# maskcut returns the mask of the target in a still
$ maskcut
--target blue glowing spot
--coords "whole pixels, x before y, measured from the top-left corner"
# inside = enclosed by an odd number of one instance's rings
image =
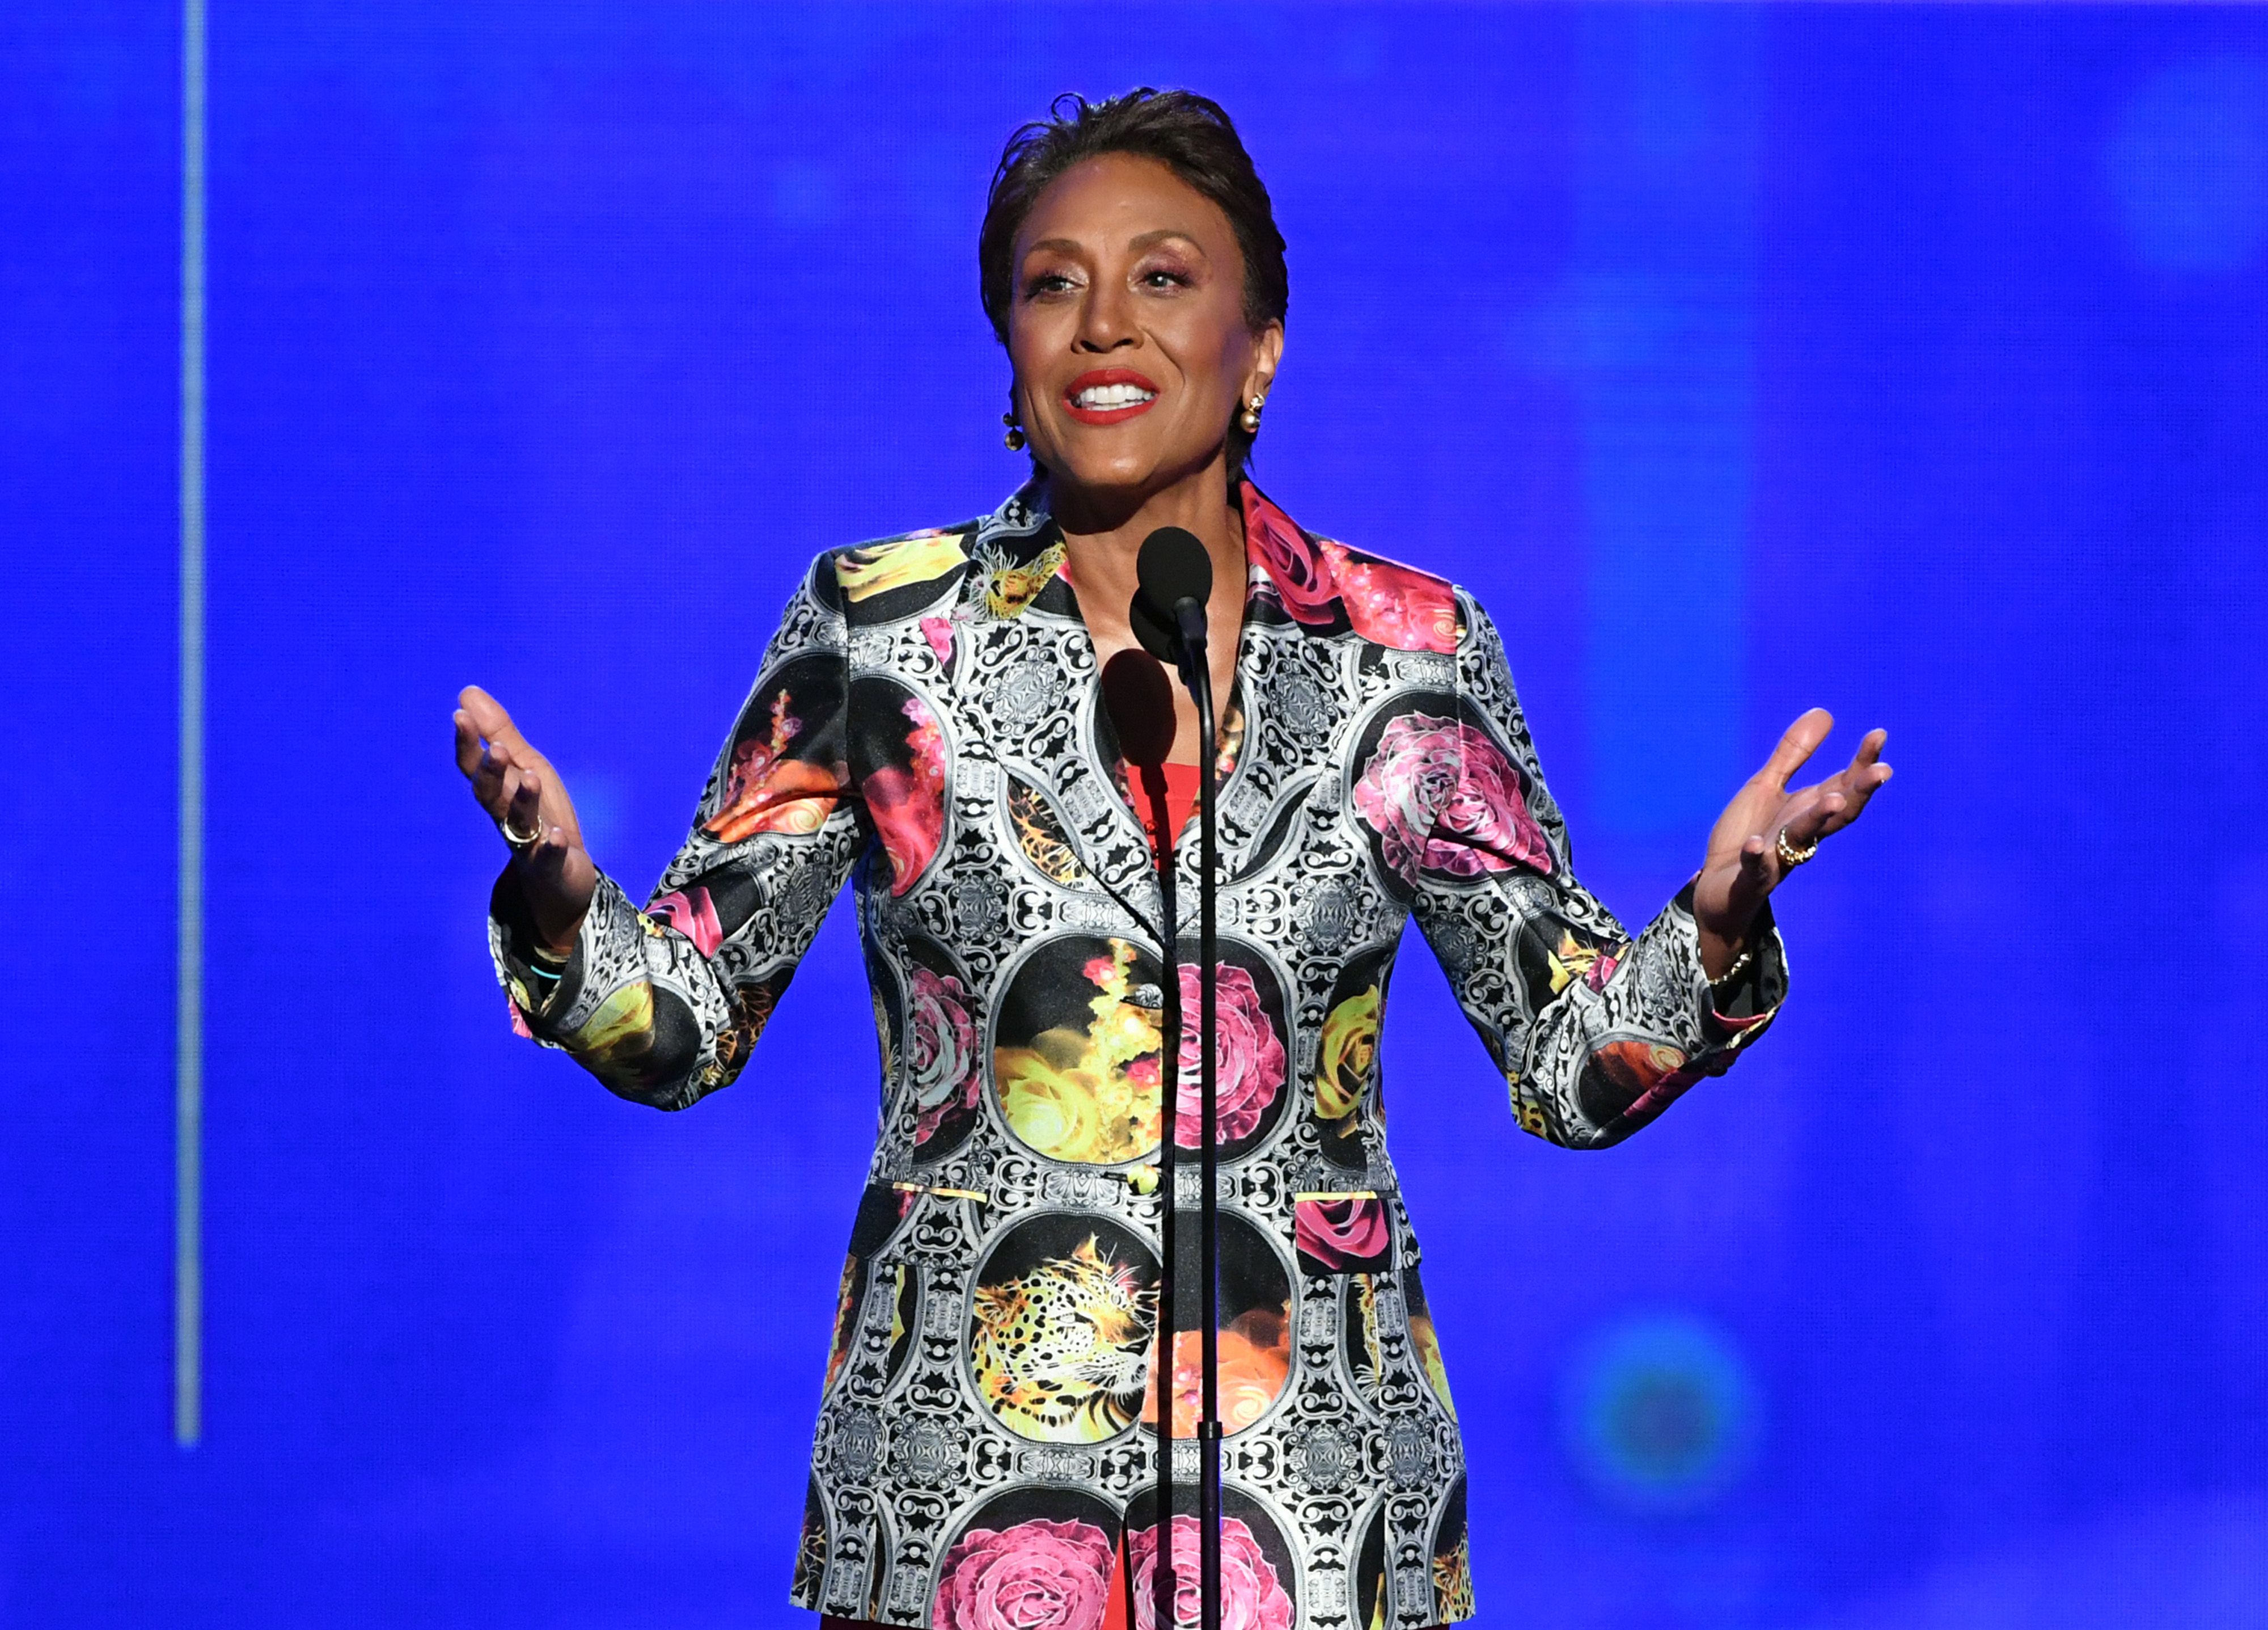
[[[1693,1317],[1672,1315],[1634,1317],[1612,1324],[1580,1347],[1563,1392],[1563,1427],[1569,1454],[1587,1483],[1609,1501],[1632,1510],[1663,1515],[1693,1512],[1716,1501],[1746,1472],[1753,1455],[1756,1417],[1756,1391],[1749,1369],[1728,1335]]]
[[[619,779],[601,772],[582,771],[571,778],[562,777],[574,804],[585,848],[599,864],[605,865],[609,856],[618,856],[627,825],[625,792]]]
[[[2229,271],[2243,268],[2268,241],[2268,61],[2224,55],[2194,60],[2167,69],[2141,87],[2124,107],[2105,150],[2105,175],[2131,248],[2143,264],[2178,272]]]

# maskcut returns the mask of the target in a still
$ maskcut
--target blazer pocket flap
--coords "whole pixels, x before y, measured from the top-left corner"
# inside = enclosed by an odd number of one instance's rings
[[[1393,1230],[1387,1204],[1374,1190],[1304,1191],[1294,1194],[1295,1244],[1300,1272],[1312,1277],[1383,1271],[1393,1265]]]

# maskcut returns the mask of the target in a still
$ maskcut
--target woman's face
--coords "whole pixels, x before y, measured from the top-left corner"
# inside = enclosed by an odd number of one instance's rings
[[[1060,176],[1042,193],[1018,233],[1012,266],[1009,343],[1019,414],[1035,454],[1059,483],[1132,497],[1156,490],[1204,468],[1221,447],[1231,419],[1250,395],[1265,395],[1282,348],[1279,323],[1255,334],[1245,322],[1243,258],[1228,219],[1219,207],[1156,160],[1111,153],[1083,162]]]

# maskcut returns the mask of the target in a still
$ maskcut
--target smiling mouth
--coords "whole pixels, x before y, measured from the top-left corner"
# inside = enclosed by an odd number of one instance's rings
[[[1114,369],[1093,371],[1073,380],[1064,395],[1064,406],[1072,418],[1086,424],[1106,425],[1123,422],[1148,409],[1160,395],[1155,383],[1129,369]]]

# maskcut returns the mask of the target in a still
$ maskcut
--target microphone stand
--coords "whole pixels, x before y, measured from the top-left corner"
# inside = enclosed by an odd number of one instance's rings
[[[1175,1348],[1177,1167],[1176,1159],[1178,1061],[1182,1021],[1179,979],[1177,896],[1174,856],[1176,834],[1171,830],[1164,776],[1159,764],[1140,766],[1141,785],[1151,805],[1160,900],[1162,995],[1160,1051],[1161,1135],[1160,1161],[1161,1281],[1158,1318],[1159,1373],[1155,1377],[1158,1403],[1157,1547],[1152,1583],[1154,1630],[1177,1630],[1177,1576],[1173,1563],[1173,1464]]]
[[[1137,568],[1142,585],[1129,609],[1130,623],[1152,655],[1174,661],[1198,712],[1200,1125],[1199,1250],[1201,1284],[1198,1524],[1201,1630],[1221,1630],[1222,1425],[1218,1396],[1219,1260],[1217,1022],[1217,726],[1206,623],[1212,572],[1202,542],[1184,529],[1171,527],[1156,529],[1145,540]],[[1173,1345],[1179,1309],[1177,1116],[1179,1053],[1185,1014],[1182,1007],[1173,840],[1155,844],[1160,875],[1162,960],[1167,984],[1161,1031],[1161,1249],[1164,1258],[1160,1301],[1159,1405],[1160,1469],[1155,1586],[1156,1630],[1179,1630],[1177,1571],[1173,1567]],[[1145,769],[1144,784],[1164,831],[1162,763],[1173,737],[1169,731]]]
[[[1201,1630],[1221,1630],[1220,1547],[1222,1430],[1218,1401],[1219,1253],[1217,1130],[1217,924],[1216,723],[1204,607],[1190,598],[1175,605],[1181,675],[1197,707],[1199,729],[1199,912],[1201,1082],[1199,1221],[1203,1299],[1200,1367],[1198,1526],[1200,1550]]]

